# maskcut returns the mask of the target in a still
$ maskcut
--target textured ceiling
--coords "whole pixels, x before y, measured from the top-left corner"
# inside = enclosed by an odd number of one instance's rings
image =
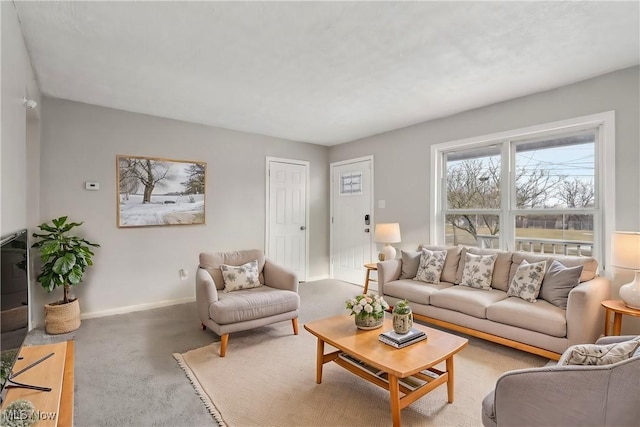
[[[26,42],[43,95],[191,122],[306,142],[330,145],[345,142],[455,113],[560,86],[638,64],[640,52],[639,2],[400,2],[16,2]]]

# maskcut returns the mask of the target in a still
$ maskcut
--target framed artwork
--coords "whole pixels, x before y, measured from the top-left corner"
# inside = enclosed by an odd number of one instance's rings
[[[148,157],[116,155],[117,181],[117,224],[119,228],[154,226],[205,224],[205,200],[206,162],[174,160]]]

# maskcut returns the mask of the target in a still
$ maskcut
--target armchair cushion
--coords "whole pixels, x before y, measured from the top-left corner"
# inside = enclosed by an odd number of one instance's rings
[[[225,287],[224,292],[229,292],[262,286],[259,280],[258,263],[257,259],[240,266],[221,265],[220,268],[223,276]]]
[[[218,324],[222,325],[254,320],[268,317],[283,313],[297,310],[299,306],[299,297],[297,293],[285,290],[276,289],[266,286],[262,286],[257,288],[249,289],[238,292],[222,293],[219,300],[210,304],[209,309],[209,315],[212,320]]]
[[[568,348],[564,353],[558,362],[558,365],[607,365],[619,362],[634,356],[634,354],[640,344],[640,337],[630,340],[602,345],[598,344],[589,344],[575,345]]]

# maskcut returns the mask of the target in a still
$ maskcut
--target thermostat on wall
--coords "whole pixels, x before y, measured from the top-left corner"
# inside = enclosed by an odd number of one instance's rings
[[[86,182],[85,185],[86,190],[99,190],[99,183],[97,182]]]

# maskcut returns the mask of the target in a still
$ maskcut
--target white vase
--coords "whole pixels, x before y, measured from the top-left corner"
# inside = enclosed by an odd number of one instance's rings
[[[633,281],[622,286],[619,291],[620,298],[622,299],[626,306],[635,309],[640,309],[640,271],[636,271],[635,276]]]

